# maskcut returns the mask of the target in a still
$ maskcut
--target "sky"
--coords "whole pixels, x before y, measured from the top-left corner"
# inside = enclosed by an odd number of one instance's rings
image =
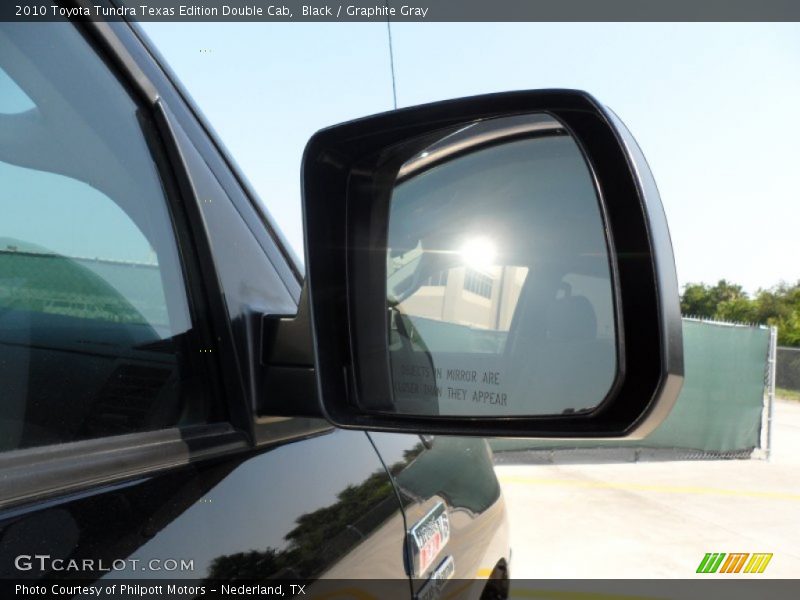
[[[654,173],[669,222],[680,286],[690,282],[714,283],[723,278],[741,284],[749,293],[800,277],[800,24],[540,23],[393,23],[391,27],[398,107],[488,92],[559,87],[585,89],[617,113],[636,137]],[[319,128],[393,108],[389,47],[386,23],[143,23],[143,27],[185,85],[242,168],[295,251],[303,257],[299,164],[306,141]]]

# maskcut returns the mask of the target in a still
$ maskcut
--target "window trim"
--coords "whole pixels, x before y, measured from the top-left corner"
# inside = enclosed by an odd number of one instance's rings
[[[72,493],[87,488],[156,473],[208,458],[235,453],[250,448],[246,435],[226,422],[180,428],[171,428],[7,451],[0,454],[0,470],[4,483],[0,496],[0,511],[21,504]]]
[[[192,322],[202,340],[203,350],[214,350],[200,357],[209,368],[210,382],[214,389],[209,400],[213,408],[225,408],[225,420],[253,440],[253,416],[247,409],[247,395],[241,377],[241,369],[235,358],[235,345],[224,301],[224,292],[213,262],[210,241],[204,233],[202,210],[193,188],[190,171],[182,156],[175,129],[177,123],[156,83],[147,75],[115,28],[131,26],[126,23],[110,23],[100,19],[91,18],[85,21],[72,23],[86,38],[92,48],[130,93],[150,126],[147,142],[165,189],[165,197],[185,281]],[[140,43],[135,34],[132,39]]]
[[[0,489],[0,519],[9,518],[13,512],[33,510],[42,502],[61,503],[70,501],[76,494],[95,494],[110,486],[133,484],[138,480],[206,460],[263,451],[265,447],[254,447],[246,433],[225,422],[143,432],[16,450],[0,453],[0,470],[5,485]],[[273,447],[330,433],[335,428],[318,419],[271,418],[260,420],[259,427],[269,427],[270,438],[268,445]],[[321,422],[317,427],[311,422]]]

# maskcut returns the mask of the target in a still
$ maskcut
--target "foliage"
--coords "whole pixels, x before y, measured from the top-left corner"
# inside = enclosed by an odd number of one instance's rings
[[[269,547],[262,550],[254,550],[216,557],[210,565],[208,579],[231,581],[258,581],[271,578],[317,577],[325,566],[344,554],[387,520],[397,509],[397,499],[392,485],[385,471],[381,469],[372,473],[362,482],[349,485],[337,495],[336,502],[300,516],[296,521],[296,526],[284,536],[285,545],[281,549]],[[423,447],[419,444],[419,451],[416,447],[406,453],[412,459]],[[389,468],[395,472],[400,471],[405,463],[398,463]]]
[[[281,578],[316,577],[325,566],[344,554],[384,523],[397,509],[397,498],[391,482],[384,469],[372,473],[361,482],[349,485],[337,495],[336,502],[302,515],[296,519],[296,526],[284,536],[285,545],[280,549],[271,547],[215,557],[210,566],[208,580],[258,581],[268,578]],[[391,474],[396,475],[411,464],[426,448],[421,442],[404,451],[403,459],[388,467]]]
[[[782,346],[800,346],[800,280],[792,285],[783,282],[769,289],[761,289],[751,298],[740,285],[731,283],[723,279],[713,286],[701,283],[691,283],[686,285],[681,299],[681,310],[684,315],[719,320],[774,325],[778,327],[778,344]]]
[[[787,400],[800,401],[800,392],[793,390],[786,389],[780,388],[776,388],[775,396],[780,399]]]

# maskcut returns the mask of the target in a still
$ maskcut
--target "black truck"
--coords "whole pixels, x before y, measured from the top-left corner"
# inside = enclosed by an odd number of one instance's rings
[[[117,593],[182,597],[242,593],[329,597],[507,597],[510,570],[509,525],[486,437],[631,437],[645,435],[663,420],[677,397],[683,374],[678,292],[667,224],[653,179],[638,146],[617,116],[586,93],[572,90],[521,91],[468,98],[397,110],[325,129],[312,137],[303,156],[302,183],[306,242],[304,267],[294,256],[249,185],[187,94],[139,28],[123,19],[94,18],[0,25],[0,573],[10,594],[82,595],[84,586],[118,582]],[[369,592],[379,581],[393,587]]]

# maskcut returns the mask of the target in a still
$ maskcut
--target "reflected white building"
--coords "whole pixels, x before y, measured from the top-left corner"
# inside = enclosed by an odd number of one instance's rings
[[[510,266],[492,266],[482,269],[467,267],[457,267],[444,270],[429,278],[409,297],[403,300],[398,307],[405,314],[477,328],[501,331],[508,331],[528,271],[528,267]]]

